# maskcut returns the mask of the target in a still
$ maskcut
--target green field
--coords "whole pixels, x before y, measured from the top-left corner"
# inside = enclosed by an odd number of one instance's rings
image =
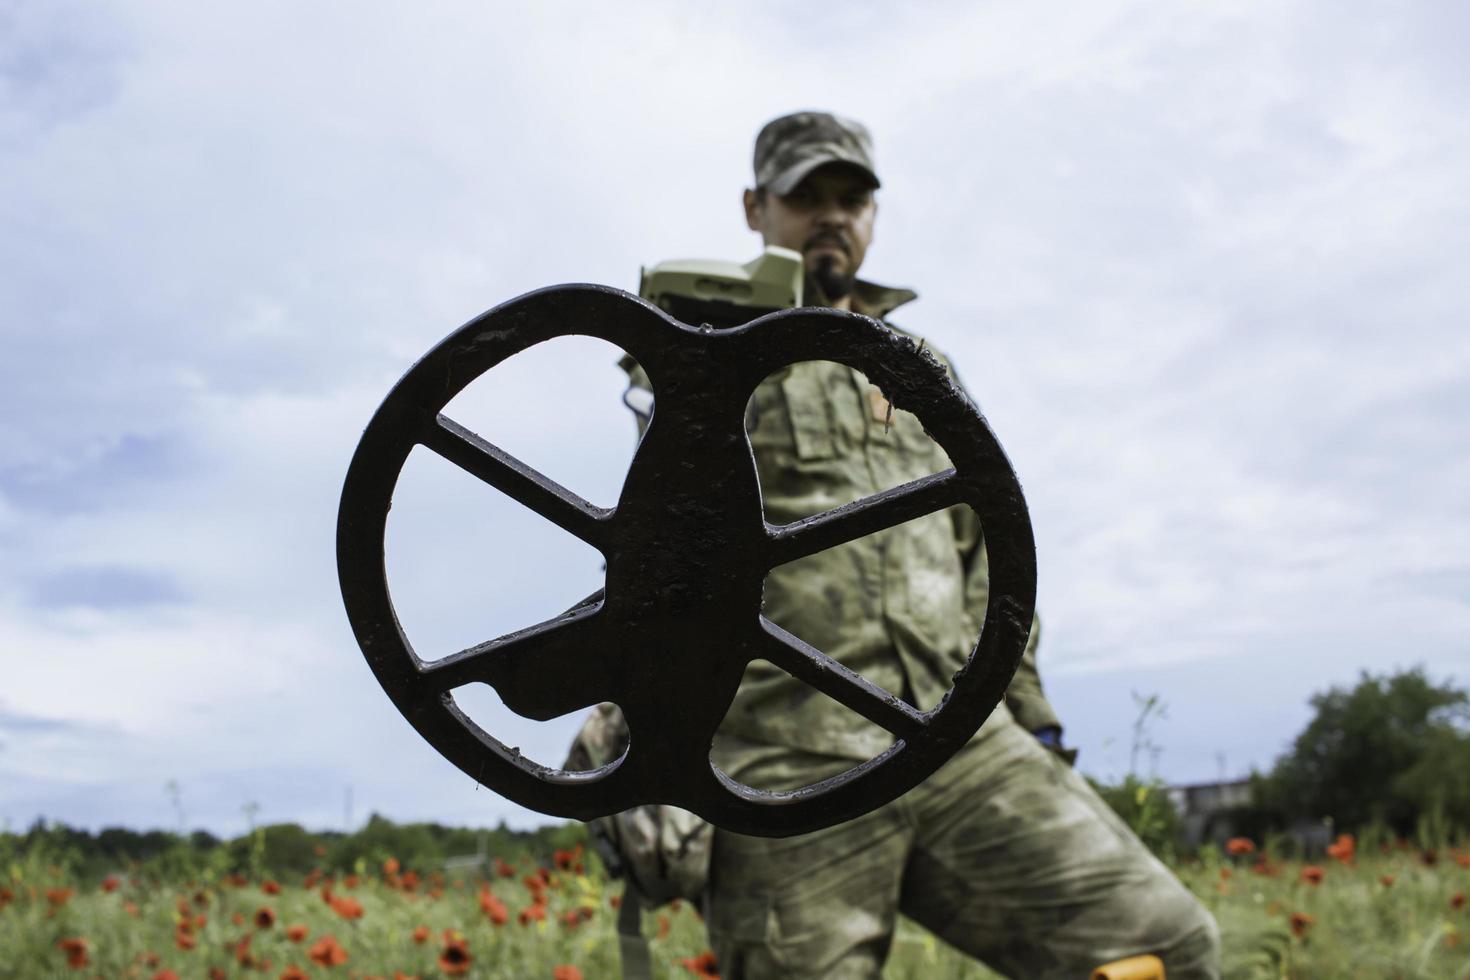
[[[17,853],[0,875],[0,977],[390,977],[599,978],[619,975],[613,910],[621,890],[578,851],[561,851],[544,866],[529,858],[490,861],[484,871],[456,875],[358,860],[356,873],[293,875],[276,879],[201,871],[196,878],[160,879],[149,866],[84,878],[35,854]],[[1310,864],[1254,853],[1227,856],[1211,848],[1178,868],[1182,878],[1215,913],[1224,937],[1229,975],[1244,977],[1336,978],[1470,978],[1470,852],[1457,848],[1429,851],[1394,841]],[[698,958],[708,945],[697,911],[685,903],[644,916],[657,977],[710,976]],[[982,978],[994,975],[905,922],[886,973],[889,978]]]

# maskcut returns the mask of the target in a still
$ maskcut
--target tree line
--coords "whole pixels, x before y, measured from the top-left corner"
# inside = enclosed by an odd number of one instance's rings
[[[425,871],[443,868],[449,859],[479,856],[516,863],[550,864],[557,850],[570,850],[587,841],[584,825],[574,822],[516,831],[501,824],[494,828],[451,827],[435,823],[396,823],[376,813],[356,832],[311,831],[295,823],[266,824],[236,838],[223,839],[201,829],[185,835],[161,830],[137,831],[119,826],[94,832],[40,819],[22,833],[0,833],[0,868],[22,855],[59,866],[86,878],[139,870],[166,879],[238,873],[276,876],[304,875],[313,869],[346,874],[380,866],[391,857],[404,867]]]
[[[1230,832],[1260,839],[1308,823],[1330,821],[1337,833],[1369,829],[1407,838],[1429,826],[1438,839],[1458,838],[1470,830],[1470,693],[1449,681],[1437,682],[1418,667],[1384,675],[1363,674],[1352,687],[1334,687],[1311,697],[1312,720],[1268,770],[1251,775],[1251,802],[1222,814]],[[143,866],[162,876],[203,873],[304,874],[314,868],[350,874],[394,857],[406,868],[441,869],[449,858],[481,854],[513,862],[524,859],[548,864],[554,852],[586,843],[585,825],[573,821],[526,831],[456,827],[432,823],[399,824],[375,814],[354,833],[308,830],[293,822],[262,826],[231,840],[200,830],[185,834],[111,827],[95,832],[39,820],[23,833],[0,833],[0,868],[14,855],[41,855],[78,873],[97,876]],[[1170,858],[1179,854],[1181,820],[1162,784],[1134,773],[1115,783],[1093,783],[1104,798],[1154,850]],[[1163,709],[1157,697],[1141,699],[1140,729]]]

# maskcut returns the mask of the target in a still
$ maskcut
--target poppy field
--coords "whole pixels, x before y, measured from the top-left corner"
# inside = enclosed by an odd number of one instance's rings
[[[22,855],[0,871],[0,977],[270,978],[464,977],[581,980],[619,976],[615,921],[622,888],[579,848],[555,851],[551,861],[493,858],[467,873],[404,867],[393,857],[348,873],[315,871],[293,877],[205,872],[195,879],[163,880],[145,866],[86,880],[63,867]],[[1243,978],[1470,978],[1470,851],[1458,847],[1424,848],[1396,840],[1362,845],[1344,834],[1316,860],[1283,859],[1273,847],[1239,837],[1176,867],[1181,877],[1214,913],[1222,931],[1227,976]],[[706,978],[719,976],[698,911],[678,902],[644,914],[655,977]],[[885,975],[891,978],[988,978],[995,975],[904,921]]]

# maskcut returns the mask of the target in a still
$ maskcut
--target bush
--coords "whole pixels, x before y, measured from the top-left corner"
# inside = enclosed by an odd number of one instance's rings
[[[1470,827],[1470,783],[1463,774],[1470,771],[1470,732],[1466,732],[1470,694],[1447,683],[1434,683],[1418,668],[1379,677],[1364,672],[1352,690],[1332,688],[1311,698],[1316,715],[1268,775],[1255,779],[1257,819],[1280,826],[1292,821],[1331,818],[1340,829],[1360,828],[1378,821],[1402,836],[1408,836],[1431,811],[1439,812],[1453,826]]]
[[[1170,863],[1175,858],[1182,831],[1182,821],[1177,809],[1167,793],[1165,785],[1159,780],[1143,780],[1131,773],[1119,784],[1109,785],[1093,782],[1093,786],[1104,800],[1155,855]]]

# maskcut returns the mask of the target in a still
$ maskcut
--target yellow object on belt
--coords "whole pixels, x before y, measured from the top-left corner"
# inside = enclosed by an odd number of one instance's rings
[[[1105,964],[1095,969],[1091,975],[1091,980],[1165,980],[1165,971],[1162,961],[1152,954],[1131,957]]]

